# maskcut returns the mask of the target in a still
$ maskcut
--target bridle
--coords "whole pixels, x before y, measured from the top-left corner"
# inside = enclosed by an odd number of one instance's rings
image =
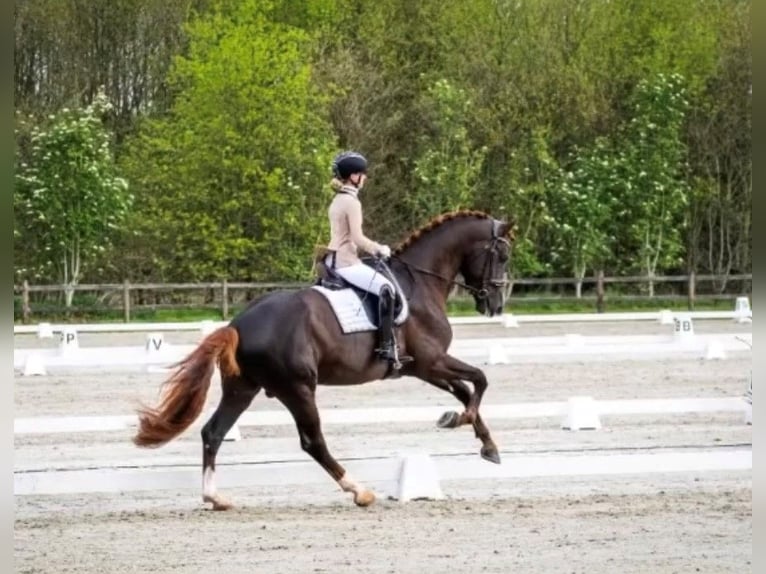
[[[396,255],[391,256],[407,268],[411,276],[413,271],[438,278],[448,284],[458,286],[468,291],[478,299],[483,300],[488,299],[490,287],[497,288],[503,287],[509,282],[505,279],[493,279],[499,259],[499,245],[503,244],[510,247],[510,241],[498,233],[502,222],[493,219],[491,234],[491,238],[485,246],[478,248],[474,251],[489,251],[482,272],[482,286],[478,288],[456,280],[447,278],[432,271],[407,262]],[[472,259],[479,255],[471,255]]]

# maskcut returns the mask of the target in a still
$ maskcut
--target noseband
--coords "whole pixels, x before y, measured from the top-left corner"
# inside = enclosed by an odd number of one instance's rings
[[[493,279],[499,256],[498,250],[501,243],[510,247],[510,243],[508,239],[499,236],[498,232],[501,224],[498,220],[493,220],[491,241],[482,249],[489,250],[489,254],[485,259],[484,267],[482,273],[482,287],[478,289],[468,286],[467,287],[478,299],[487,299],[489,295],[489,291],[488,287],[500,288],[506,285],[507,281],[503,279]]]

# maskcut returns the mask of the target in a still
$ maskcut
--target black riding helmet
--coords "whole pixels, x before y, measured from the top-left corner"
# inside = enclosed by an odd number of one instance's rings
[[[348,151],[338,154],[333,161],[332,168],[334,176],[343,179],[347,179],[352,173],[366,173],[367,169],[367,161],[363,155],[353,151]]]

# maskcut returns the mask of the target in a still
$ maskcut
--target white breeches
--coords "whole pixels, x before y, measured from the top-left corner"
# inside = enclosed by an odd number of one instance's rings
[[[385,285],[389,287],[394,294],[398,293],[395,286],[383,275],[367,265],[360,263],[343,267],[337,267],[333,270],[344,279],[358,288],[365,290],[379,296],[381,288]],[[331,264],[328,260],[328,266]]]

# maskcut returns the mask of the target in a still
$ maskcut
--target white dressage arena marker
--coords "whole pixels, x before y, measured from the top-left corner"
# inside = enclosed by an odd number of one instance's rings
[[[402,460],[399,473],[398,488],[398,501],[403,502],[420,499],[433,500],[443,499],[444,495],[441,488],[438,472],[435,463],[428,454],[413,454],[405,456]]]
[[[595,402],[592,397],[570,397],[567,403],[567,413],[565,418],[560,427],[566,430],[597,430],[601,428],[598,410]]]
[[[40,355],[33,353],[28,356],[25,362],[23,374],[25,376],[42,375],[46,375],[46,372],[43,359]]]
[[[503,345],[494,345],[490,347],[487,361],[489,365],[505,364],[509,364],[510,362],[508,355]]]
[[[708,344],[706,350],[705,358],[708,360],[722,360],[727,358],[726,354],[724,349],[720,342],[716,340],[711,340]]]
[[[502,314],[502,323],[503,327],[508,328],[518,328],[519,326],[518,320],[516,318],[513,314]]]
[[[699,452],[667,452],[632,454],[564,455],[553,452],[530,456],[514,455],[510,464],[494,465],[473,454],[435,457],[434,463],[441,479],[452,482],[480,479],[524,478],[550,476],[622,476],[626,475],[676,472],[695,473],[724,470],[752,472],[752,449],[716,449]],[[124,492],[166,489],[182,489],[199,490],[200,471],[198,467],[160,465],[143,468],[120,468],[36,470],[30,472],[14,468],[14,491],[15,496],[93,492]],[[226,488],[260,486],[317,484],[329,490],[327,474],[313,461],[302,458],[260,465],[236,464],[227,467],[220,477],[220,486]],[[402,465],[398,458],[356,460],[352,466],[355,477],[361,481],[396,481]]]
[[[737,297],[735,304],[735,321],[739,323],[752,323],[752,312],[750,306],[749,297]]]
[[[68,327],[64,327],[61,332],[59,349],[62,354],[78,350],[79,348],[78,338],[76,330]]]
[[[672,311],[666,309],[659,312],[659,323],[663,325],[670,325],[674,323],[674,319]]]
[[[235,442],[241,440],[241,433],[238,425],[235,422],[235,424],[224,437],[223,441],[233,441]]]
[[[677,314],[674,318],[674,337],[679,341],[687,342],[693,340],[694,336],[694,330],[691,316],[687,314]]]
[[[202,336],[207,336],[215,330],[215,325],[214,321],[210,320],[203,320],[200,324],[200,329]]]
[[[164,341],[164,337],[162,333],[148,333],[146,340],[145,348],[148,353],[155,353],[160,352],[163,348]]]
[[[41,322],[38,326],[37,332],[38,338],[53,338],[54,334],[51,324],[46,322]]]

